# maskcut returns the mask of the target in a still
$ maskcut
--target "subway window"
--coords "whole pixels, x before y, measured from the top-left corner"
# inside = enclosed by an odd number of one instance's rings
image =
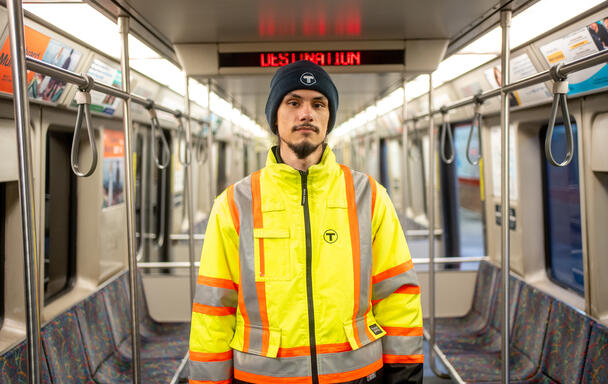
[[[6,279],[5,270],[5,232],[6,210],[6,183],[0,183],[0,329],[2,328],[4,319],[5,307],[4,303],[5,291],[5,277]]]
[[[47,303],[70,289],[75,275],[76,265],[76,199],[75,178],[70,165],[70,156],[72,137],[71,133],[49,130],[47,134],[46,147],[45,195],[44,256],[44,295]]]
[[[579,173],[577,138],[577,126],[573,122],[574,150],[572,161],[566,167],[554,167],[542,153],[543,171],[543,181],[545,228],[545,243],[547,272],[551,280],[560,285],[571,289],[581,294],[584,294],[584,282],[581,225]],[[565,129],[564,125],[556,125],[554,130],[552,148],[554,156],[559,161],[565,157],[567,147]],[[547,127],[541,131],[540,140],[543,149]]]

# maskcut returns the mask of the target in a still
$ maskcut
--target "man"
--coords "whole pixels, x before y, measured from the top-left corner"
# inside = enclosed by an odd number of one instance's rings
[[[386,191],[371,178],[336,163],[334,154],[325,144],[326,135],[334,126],[338,104],[337,89],[328,74],[320,67],[308,61],[300,61],[278,69],[271,82],[266,113],[271,130],[279,136],[279,145],[269,151],[266,167],[229,187],[215,201],[207,227],[193,311],[190,344],[190,383],[420,383],[422,379],[422,319],[419,288],[403,232]]]

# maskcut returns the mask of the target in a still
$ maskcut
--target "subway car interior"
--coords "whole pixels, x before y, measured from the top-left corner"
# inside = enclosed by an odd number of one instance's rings
[[[340,101],[335,127],[326,139],[338,162],[370,176],[386,188],[402,225],[419,282],[424,323],[416,335],[424,337],[424,383],[608,383],[608,233],[608,84],[608,0],[337,0],[333,1],[75,0],[3,0],[0,9],[0,369],[0,383],[188,383],[189,323],[207,222],[215,197],[232,184],[264,166],[269,149],[278,142],[266,123],[265,106],[273,73],[282,66],[304,58],[324,67],[337,85]]]

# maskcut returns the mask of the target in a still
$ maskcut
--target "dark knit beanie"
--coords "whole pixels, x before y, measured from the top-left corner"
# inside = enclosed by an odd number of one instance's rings
[[[276,117],[278,108],[284,97],[288,93],[294,90],[303,89],[309,89],[317,91],[323,94],[329,100],[329,108],[330,114],[327,133],[329,133],[335,124],[336,114],[339,101],[338,92],[334,83],[326,71],[320,66],[306,60],[301,60],[282,67],[277,70],[272,79],[270,85],[270,91],[266,105],[265,112],[271,131],[277,135]]]

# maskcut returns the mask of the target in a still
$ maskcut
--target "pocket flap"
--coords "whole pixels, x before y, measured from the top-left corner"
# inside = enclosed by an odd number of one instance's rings
[[[263,228],[256,228],[253,232],[254,238],[289,238],[290,236],[289,229],[285,229]]]
[[[355,321],[356,329],[360,344],[358,342],[355,336],[355,329],[352,321],[344,322],[344,330],[348,341],[352,349],[355,350],[360,348],[386,335],[386,333],[373,317],[367,322],[365,317],[360,317]]]
[[[246,325],[241,328],[237,326],[236,332],[249,332],[249,338],[250,342],[248,351],[243,350],[242,340],[238,343],[235,337],[230,344],[230,347],[245,353],[248,353],[271,358],[276,358],[277,356],[281,341],[281,330],[277,328],[265,327],[254,325]],[[268,331],[268,346],[265,354],[263,352],[263,347],[264,333]]]

